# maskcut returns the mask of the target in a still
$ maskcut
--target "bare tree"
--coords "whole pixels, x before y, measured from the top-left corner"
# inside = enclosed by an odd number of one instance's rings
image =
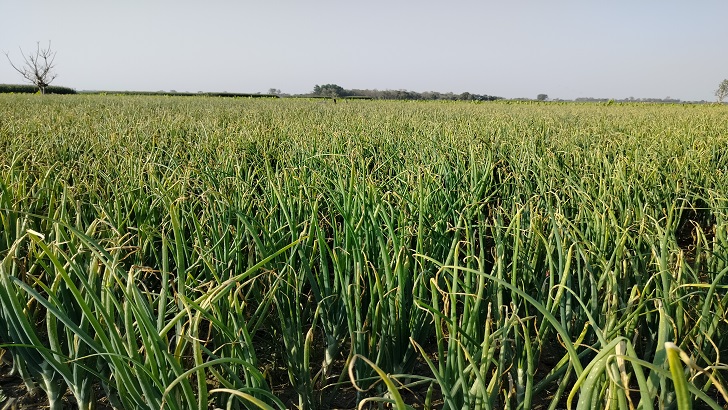
[[[57,75],[53,71],[54,66],[55,52],[51,50],[50,40],[47,48],[41,48],[38,41],[35,53],[26,55],[21,48],[20,51],[25,63],[19,67],[14,64],[6,51],[4,53],[11,66],[27,80],[36,86],[40,90],[41,94],[45,94],[47,88]]]
[[[724,79],[720,84],[717,90],[716,90],[715,94],[718,100],[718,102],[722,103],[725,98],[728,97],[728,79]]]

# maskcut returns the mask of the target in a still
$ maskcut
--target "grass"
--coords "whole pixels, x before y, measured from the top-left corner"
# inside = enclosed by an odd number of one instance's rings
[[[475,103],[350,101],[334,105],[317,101],[121,96],[0,96],[0,103],[0,301],[0,344],[12,357],[13,370],[29,388],[45,391],[52,409],[68,401],[90,410],[101,395],[117,408],[318,408],[383,406],[457,409],[534,408],[686,408],[697,402],[715,408],[725,405],[726,293],[728,266],[728,127],[724,106]]]

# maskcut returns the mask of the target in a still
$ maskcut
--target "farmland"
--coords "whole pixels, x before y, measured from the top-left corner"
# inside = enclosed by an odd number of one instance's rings
[[[98,401],[119,408],[368,408],[387,402],[396,408],[499,409],[572,407],[626,409],[725,405],[726,354],[728,350],[728,107],[715,105],[475,103],[228,99],[207,97],[0,95],[0,342],[6,369],[47,397],[52,409],[68,403],[89,410]]]

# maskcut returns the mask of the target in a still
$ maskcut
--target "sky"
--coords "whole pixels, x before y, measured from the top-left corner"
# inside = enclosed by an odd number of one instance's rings
[[[52,83],[81,90],[148,91],[267,92],[271,87],[290,94],[311,92],[315,84],[336,84],[348,89],[398,89],[495,95],[507,98],[533,98],[542,93],[552,98],[571,99],[582,97],[621,98],[676,98],[686,101],[715,100],[714,93],[722,79],[728,78],[728,0],[613,0],[609,1],[577,0],[479,0],[369,0],[365,1],[329,0],[192,1],[180,0],[0,0],[0,51],[7,52],[15,63],[23,62],[19,50],[34,51],[38,41],[56,51],[56,80]],[[0,83],[22,83],[22,78],[0,54]]]

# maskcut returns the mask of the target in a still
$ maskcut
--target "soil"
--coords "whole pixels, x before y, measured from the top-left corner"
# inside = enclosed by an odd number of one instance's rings
[[[35,394],[30,394],[20,376],[10,374],[12,363],[6,354],[0,353],[2,359],[0,363],[0,409],[4,410],[15,409],[42,409],[48,407],[48,402],[44,394],[39,392]]]
[[[0,350],[0,410],[48,409],[49,405],[47,397],[43,391],[37,388],[33,391],[29,391],[21,377],[16,374],[11,374],[12,367],[12,363],[7,354]],[[96,404],[96,410],[112,410],[113,408],[108,402],[104,396],[102,388],[98,387],[94,393],[99,399]],[[78,407],[74,398],[69,392],[62,397],[64,409],[77,409]]]

